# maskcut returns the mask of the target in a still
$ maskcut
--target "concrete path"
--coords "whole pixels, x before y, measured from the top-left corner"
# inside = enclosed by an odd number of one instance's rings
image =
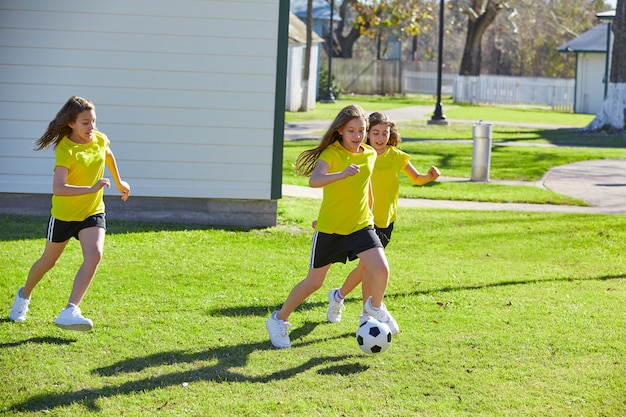
[[[400,206],[411,207],[483,210],[504,210],[540,212],[615,214],[626,214],[626,159],[613,159],[609,160],[596,160],[579,162],[553,168],[538,183],[529,183],[505,181],[490,181],[490,183],[499,183],[513,185],[526,185],[543,187],[549,190],[585,201],[590,207],[576,207],[557,205],[506,203],[494,203],[400,198],[399,202]],[[285,140],[291,140],[320,137],[319,131],[324,132],[330,124],[329,120],[296,123],[286,123],[285,128]],[[385,111],[393,121],[406,121],[429,117],[435,109],[423,106],[413,106]],[[283,196],[321,198],[323,190],[289,185],[283,185]],[[469,179],[440,177],[437,181],[469,181]],[[533,125],[532,127],[557,129],[562,127],[553,125],[547,126]]]

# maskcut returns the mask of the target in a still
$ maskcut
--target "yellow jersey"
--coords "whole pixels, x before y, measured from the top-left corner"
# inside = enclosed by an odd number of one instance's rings
[[[64,167],[68,169],[67,184],[78,186],[92,186],[104,176],[106,153],[110,143],[109,139],[103,133],[96,131],[91,142],[84,144],[78,144],[65,137],[60,141],[56,149],[56,157],[55,168]],[[101,188],[98,192],[75,196],[52,196],[52,202],[51,215],[58,220],[67,221],[81,221],[95,214],[104,213],[105,207],[103,199],[103,189]]]
[[[318,159],[324,161],[329,165],[328,173],[334,173],[341,172],[351,164],[359,165],[360,172],[351,177],[336,181],[323,187],[323,198],[317,221],[316,230],[323,233],[347,235],[362,229],[369,225],[373,225],[373,215],[369,207],[368,200],[369,186],[376,159],[376,151],[366,144],[362,144],[363,153],[353,153],[345,149],[340,142],[336,141],[322,151]]]
[[[399,178],[400,174],[408,164],[410,157],[411,156],[393,146],[388,146],[383,154],[378,155],[376,161],[372,177],[372,188],[374,197],[373,212],[375,225],[380,228],[386,228],[396,220],[398,203],[399,183]]]

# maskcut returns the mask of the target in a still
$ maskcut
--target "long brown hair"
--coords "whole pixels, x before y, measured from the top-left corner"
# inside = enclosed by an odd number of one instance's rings
[[[392,146],[397,146],[401,142],[401,138],[396,125],[385,113],[375,112],[369,115],[369,124],[368,133],[370,128],[378,124],[386,124],[389,128],[390,135],[388,140],[387,145]],[[367,143],[369,144],[369,137],[368,135]]]
[[[56,148],[63,137],[71,135],[72,130],[69,126],[69,123],[75,122],[79,114],[86,110],[95,110],[95,106],[91,101],[81,97],[72,96],[59,111],[54,119],[50,122],[46,131],[35,143],[36,147],[35,150],[41,150],[52,146]]]
[[[295,165],[295,171],[297,175],[306,176],[310,176],[317,162],[319,157],[323,150],[336,141],[341,142],[342,138],[338,131],[344,127],[347,123],[356,118],[360,118],[364,120],[367,128],[367,117],[363,109],[357,105],[350,105],[345,107],[341,110],[333,121],[317,147],[303,152],[297,157]]]

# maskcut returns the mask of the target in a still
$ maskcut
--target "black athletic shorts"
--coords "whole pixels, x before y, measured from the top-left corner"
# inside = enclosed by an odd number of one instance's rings
[[[375,227],[376,232],[384,248],[386,248],[389,243],[391,239],[391,236],[393,231],[394,223],[391,223],[388,227],[384,228],[381,228]]]
[[[48,224],[47,235],[46,237],[48,241],[59,243],[64,242],[73,237],[79,239],[78,235],[81,230],[92,227],[100,227],[106,229],[105,213],[100,213],[89,217],[82,221],[62,221],[50,216]]]
[[[319,268],[329,264],[338,262],[345,263],[349,260],[352,261],[356,259],[358,254],[372,248],[384,248],[373,226],[369,226],[365,228],[348,235],[330,234],[319,232],[314,233],[311,253],[310,264],[310,268]]]

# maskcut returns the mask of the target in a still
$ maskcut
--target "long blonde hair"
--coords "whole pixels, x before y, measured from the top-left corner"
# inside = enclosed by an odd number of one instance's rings
[[[69,127],[69,123],[75,122],[79,114],[86,110],[95,110],[95,106],[91,101],[81,97],[72,96],[59,111],[54,119],[50,122],[46,131],[35,143],[36,147],[35,150],[41,150],[52,146],[56,148],[63,137],[68,136],[72,133],[72,129]]]
[[[323,136],[319,144],[316,148],[304,151],[297,157],[295,165],[295,171],[297,175],[306,176],[310,176],[323,150],[336,141],[342,142],[342,138],[339,132],[347,123],[356,118],[360,118],[365,121],[367,128],[368,119],[363,109],[357,105],[350,105],[343,108],[338,114],[331,124],[327,131]]]

